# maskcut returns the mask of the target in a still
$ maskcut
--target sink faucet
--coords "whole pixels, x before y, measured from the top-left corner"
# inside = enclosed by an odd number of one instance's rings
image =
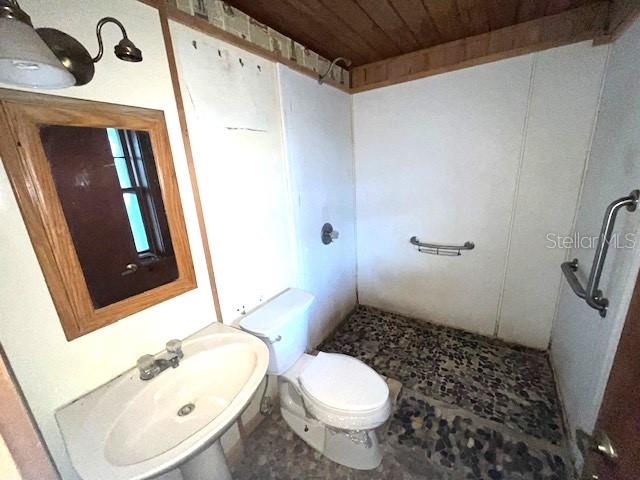
[[[155,377],[168,368],[178,368],[180,360],[185,356],[182,350],[182,341],[175,339],[166,343],[166,351],[161,353],[156,356],[148,354],[140,357],[137,362],[137,367],[140,373],[140,379],[146,381]]]

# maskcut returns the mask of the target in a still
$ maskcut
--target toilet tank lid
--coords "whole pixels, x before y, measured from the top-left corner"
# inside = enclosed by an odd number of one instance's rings
[[[315,298],[312,294],[303,290],[293,288],[289,288],[274,298],[261,305],[241,319],[239,323],[241,328],[246,331],[259,336],[270,338],[276,335],[291,317],[297,314],[304,312],[310,305]]]

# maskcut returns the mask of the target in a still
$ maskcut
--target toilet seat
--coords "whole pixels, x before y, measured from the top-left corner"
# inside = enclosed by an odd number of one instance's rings
[[[338,410],[347,411],[370,411],[380,408],[386,401],[389,393],[387,384],[376,372],[360,360],[343,354],[319,352],[306,366],[298,378],[303,391],[319,403]]]
[[[305,406],[312,415],[325,424],[341,429],[362,430],[375,428],[385,422],[390,413],[389,390],[385,381],[372,369],[358,359],[343,354],[319,352],[317,356],[310,359],[298,376],[298,382],[305,401]]]

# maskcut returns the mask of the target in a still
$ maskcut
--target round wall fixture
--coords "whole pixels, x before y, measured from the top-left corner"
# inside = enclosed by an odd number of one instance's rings
[[[322,243],[326,245],[332,243],[335,239],[339,238],[339,231],[334,230],[333,226],[329,223],[325,223],[322,228],[321,235]]]

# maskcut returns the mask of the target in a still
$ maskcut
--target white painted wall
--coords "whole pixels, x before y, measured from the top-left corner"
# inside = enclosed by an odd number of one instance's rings
[[[357,187],[358,288],[361,303],[489,335],[493,334],[506,256],[511,204],[514,193],[531,70],[531,57],[518,58],[359,94],[354,97],[354,131]],[[417,253],[408,241],[413,234],[423,241],[446,243],[476,242],[476,250],[457,258],[431,256]]]
[[[538,348],[547,348],[562,277],[559,266],[564,261],[566,252],[561,249],[550,249],[547,234],[568,235],[573,224],[578,197],[595,122],[607,53],[607,46],[595,48],[588,43],[550,50],[534,57],[534,72],[519,176],[517,193],[513,207],[514,211],[502,302],[498,318],[498,336],[511,342],[522,343]]]
[[[275,64],[221,41],[176,23],[172,22],[171,29],[176,52],[191,141],[224,322],[230,323],[249,310],[294,284],[296,280],[296,258],[293,222],[287,166],[284,156],[279,92]]]
[[[640,265],[640,249],[610,248],[600,284],[605,296],[611,301],[607,317],[603,320],[597,312],[578,299],[564,281],[552,334],[551,357],[565,406],[571,432],[578,427],[590,432],[596,420]],[[575,232],[587,236],[598,235],[605,208],[612,201],[640,187],[640,46],[640,21],[636,22],[613,46],[609,58],[601,104],[584,186],[578,209]],[[615,232],[623,236],[628,232],[637,236],[640,231],[640,213],[630,213],[623,209],[619,214]],[[579,278],[584,284],[593,258],[593,249],[579,248],[568,253],[567,258],[578,258],[581,266]]]
[[[97,1],[73,0],[55,2],[40,0],[23,0],[20,5],[30,14],[35,25],[59,28],[75,36],[92,51],[96,50],[95,23],[103,16],[115,16],[124,23],[132,40],[143,50],[145,60],[141,65],[119,61],[109,51],[97,65],[95,78],[89,85],[55,92],[60,95],[164,110],[198,284],[197,289],[138,313],[109,326],[70,342],[65,338],[4,169],[0,167],[0,269],[4,277],[0,285],[0,339],[54,459],[64,478],[69,480],[77,478],[67,457],[53,414],[56,408],[103,383],[133,365],[139,355],[161,350],[168,339],[184,337],[216,320],[198,227],[166,55],[157,11],[141,3],[128,0]],[[106,46],[114,45],[119,39],[119,30],[107,26],[104,30]]]
[[[194,157],[224,323],[230,323],[288,287],[303,287],[317,296],[310,312],[310,346],[316,346],[355,307],[355,242],[353,158],[351,130],[351,106],[349,96],[331,87],[322,87],[307,77],[172,21],[171,26]],[[343,232],[340,241],[325,247],[320,240],[320,228],[325,221],[331,221]],[[240,437],[233,428],[223,439],[223,445],[230,446]],[[242,418],[249,419],[259,411],[257,401]]]
[[[358,94],[354,98],[354,130],[357,188],[358,288],[360,302],[420,318],[543,349],[547,348],[560,279],[559,265],[565,253],[546,248],[547,232],[570,233],[595,114],[607,47],[594,48],[587,42]],[[450,243],[476,242],[476,249],[456,258],[419,254],[407,241],[415,234],[423,241]]]
[[[351,100],[349,95],[326,85],[321,86],[313,79],[280,65],[278,65],[285,130],[285,141],[292,188],[299,256],[299,286],[313,293],[317,297],[310,310],[310,344],[316,347],[356,305],[355,202],[352,131],[351,126]],[[320,232],[324,222],[330,222],[340,234],[340,238],[328,246],[321,243]]]
[[[311,291],[317,297],[310,313],[310,345],[316,345],[355,307],[355,224],[353,158],[350,96],[329,86],[320,86],[312,79],[184,26],[171,23],[193,150],[224,320],[229,323],[237,319],[243,310],[249,310],[288,287],[297,286]],[[320,227],[330,220],[343,236],[329,247],[320,242]]]

